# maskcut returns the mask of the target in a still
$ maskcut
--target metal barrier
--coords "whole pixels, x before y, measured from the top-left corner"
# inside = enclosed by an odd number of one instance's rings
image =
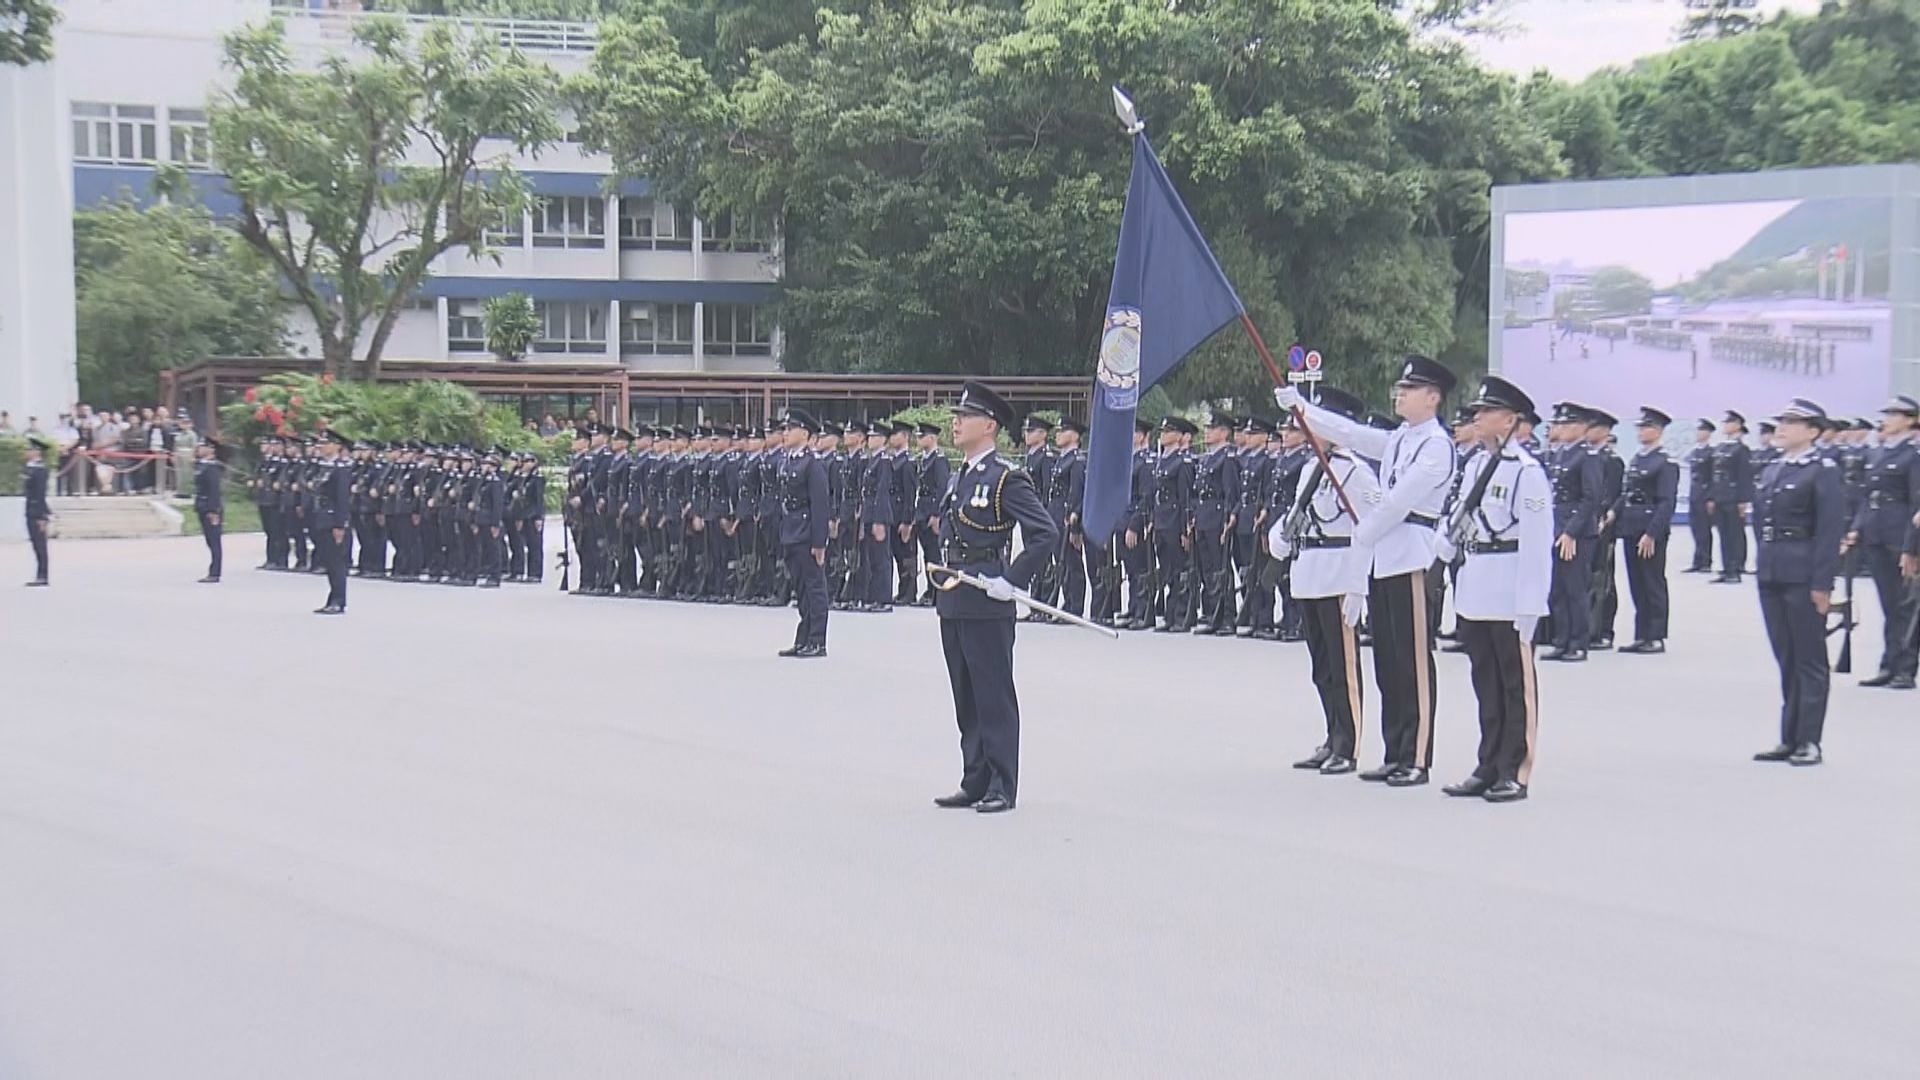
[[[275,14],[312,25],[322,38],[345,43],[351,39],[354,25],[370,18],[396,19],[412,27],[423,27],[451,19],[461,25],[492,35],[502,46],[528,51],[591,53],[597,46],[597,28],[594,24],[553,20],[438,16],[335,10],[311,7],[306,0],[272,0]]]

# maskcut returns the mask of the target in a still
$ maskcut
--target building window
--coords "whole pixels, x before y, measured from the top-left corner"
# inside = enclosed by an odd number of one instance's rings
[[[595,302],[559,302],[537,301],[535,305],[536,316],[541,322],[541,333],[534,343],[534,351],[546,353],[605,353],[607,344],[606,330],[607,304]]]
[[[110,163],[153,163],[159,161],[156,111],[153,107],[74,102],[72,124],[75,161]]]
[[[691,355],[693,350],[694,307],[690,304],[667,304],[638,301],[627,301],[621,305],[621,355]]]
[[[766,312],[757,306],[709,303],[704,306],[704,350],[708,355],[727,356],[771,355],[771,319]]]
[[[484,322],[482,316],[482,301],[470,299],[448,301],[448,348],[450,352],[486,352]]]
[[[620,245],[624,250],[691,251],[691,220],[678,214],[670,204],[657,202],[649,197],[623,197],[620,204]]]
[[[534,199],[532,219],[532,239],[534,247],[601,248],[605,246],[605,201],[602,197],[545,196]]]
[[[170,149],[170,160],[189,169],[206,170],[211,168],[211,151],[208,121],[204,110],[196,109],[174,108],[168,112],[168,125]]]
[[[770,232],[759,215],[737,215],[729,211],[703,220],[702,248],[706,251],[725,252],[764,252],[770,250]]]
[[[501,247],[520,248],[524,242],[524,214],[519,208],[504,210],[498,224],[484,229],[482,235],[482,244],[488,247]]]

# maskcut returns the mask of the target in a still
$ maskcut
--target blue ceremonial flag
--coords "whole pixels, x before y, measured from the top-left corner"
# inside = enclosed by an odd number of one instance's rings
[[[1244,307],[1220,268],[1143,133],[1135,132],[1132,169],[1101,340],[1090,418],[1090,443],[1081,518],[1087,541],[1097,546],[1107,545],[1129,502],[1134,421],[1139,396],[1170,374],[1189,353],[1243,313]]]

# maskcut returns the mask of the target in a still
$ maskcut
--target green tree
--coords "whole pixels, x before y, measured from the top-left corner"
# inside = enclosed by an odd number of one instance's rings
[[[1600,310],[1596,313],[1612,315],[1642,313],[1649,311],[1655,290],[1652,282],[1645,276],[1629,268],[1617,266],[1607,266],[1596,270],[1592,275],[1587,291]]]
[[[125,202],[77,212],[74,225],[78,369],[80,396],[97,405],[108,407],[154,401],[159,371],[209,356],[280,356],[286,348],[283,306],[274,269],[199,206],[160,204],[144,210]]]
[[[516,292],[488,299],[484,304],[482,313],[486,348],[502,361],[518,360],[524,355],[540,331],[540,323],[531,300],[526,294]]]
[[[435,23],[415,34],[398,19],[370,19],[354,26],[357,53],[330,55],[315,72],[297,69],[279,22],[235,32],[225,43],[235,87],[216,101],[210,117],[214,154],[241,203],[238,233],[274,265],[314,323],[327,373],[377,375],[383,350],[405,305],[438,257],[461,248],[487,255],[486,231],[525,206],[525,185],[511,166],[511,152],[532,153],[559,138],[557,75],[456,22]]]
[[[52,56],[53,28],[59,15],[49,0],[0,0],[0,64],[25,65],[46,61]]]

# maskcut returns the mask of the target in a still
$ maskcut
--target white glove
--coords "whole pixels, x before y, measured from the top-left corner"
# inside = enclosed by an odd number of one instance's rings
[[[1445,536],[1439,536],[1436,541],[1436,557],[1439,561],[1451,563],[1456,555],[1457,550],[1451,540]]]
[[[1538,616],[1521,616],[1514,619],[1514,624],[1523,646],[1528,646],[1532,644],[1539,618]]]
[[[1276,387],[1274,391],[1274,399],[1279,407],[1289,412],[1302,405],[1304,400],[1298,390],[1289,384]]]
[[[1275,559],[1284,560],[1290,558],[1292,554],[1292,549],[1285,536],[1285,524],[1284,519],[1271,527],[1268,532],[1267,539],[1270,552]]]
[[[1346,625],[1357,626],[1361,620],[1364,609],[1364,598],[1358,594],[1347,594],[1342,597],[1341,610],[1342,618]]]
[[[986,577],[982,579],[985,593],[992,599],[998,601],[1012,601],[1017,594],[1016,588],[1002,577]]]

